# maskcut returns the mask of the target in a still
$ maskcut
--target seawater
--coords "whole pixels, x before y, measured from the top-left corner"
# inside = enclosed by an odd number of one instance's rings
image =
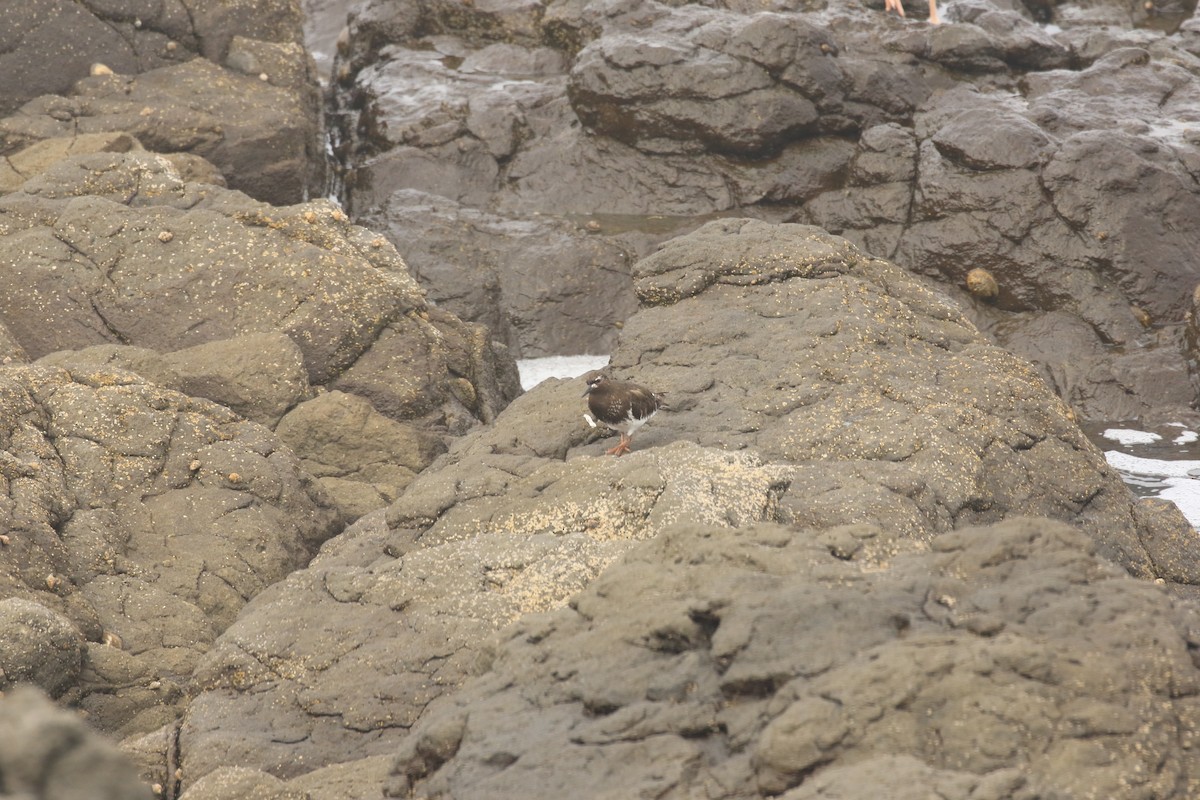
[[[1143,497],[1158,497],[1175,503],[1195,529],[1200,530],[1200,444],[1200,433],[1181,423],[1167,425],[1156,431],[1112,427],[1092,431],[1092,436],[1102,447],[1107,462],[1120,473],[1125,482],[1136,495]]]

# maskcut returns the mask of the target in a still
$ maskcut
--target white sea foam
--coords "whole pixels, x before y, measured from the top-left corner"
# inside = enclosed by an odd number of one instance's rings
[[[1146,457],[1115,450],[1105,451],[1106,460],[1139,495],[1157,497],[1173,502],[1196,529],[1200,531],[1200,460]],[[1135,449],[1139,446],[1154,445],[1153,451],[1157,455],[1169,446],[1160,443],[1163,437],[1149,432],[1120,429],[1109,429],[1100,434],[1105,438],[1121,442],[1126,449]],[[1170,442],[1177,446],[1188,445],[1200,439],[1200,435],[1182,425],[1171,425],[1183,429]],[[1195,454],[1195,448],[1186,448],[1186,454]]]
[[[602,368],[608,364],[610,358],[606,355],[574,355],[570,356],[556,356],[518,360],[517,364],[523,389],[529,390],[547,378],[572,378],[580,376],[591,370]]]
[[[1158,434],[1151,432],[1129,429],[1108,428],[1100,434],[1105,438],[1115,441],[1123,445],[1150,444],[1160,441],[1163,438]]]
[[[1110,466],[1122,473],[1129,473],[1135,475],[1165,478],[1186,478],[1200,475],[1200,460],[1167,460],[1141,457],[1118,451],[1106,451],[1105,456]]]

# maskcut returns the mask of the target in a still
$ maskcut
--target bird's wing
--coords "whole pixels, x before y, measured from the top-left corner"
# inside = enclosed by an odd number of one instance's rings
[[[629,394],[631,409],[634,417],[638,419],[644,419],[659,409],[660,403],[659,397],[645,387],[635,386],[630,388]]]

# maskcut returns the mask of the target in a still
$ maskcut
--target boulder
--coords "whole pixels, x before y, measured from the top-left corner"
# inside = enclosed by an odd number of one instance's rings
[[[210,161],[231,186],[268,203],[287,204],[300,202],[319,192],[324,180],[320,104],[309,57],[299,45],[263,45],[276,54],[276,63],[248,75],[201,58],[139,74],[109,74],[83,78],[66,93],[36,97],[0,121],[0,154],[26,153],[33,144],[83,134],[124,134],[135,138],[148,150],[165,153],[186,153]]]
[[[305,470],[316,478],[352,520],[394,501],[406,485],[439,454],[446,449],[442,438],[417,426],[393,420],[379,413],[364,398],[333,390],[301,404],[281,420],[276,430],[282,441],[297,453]],[[370,493],[363,498],[358,493]]]
[[[0,530],[4,531],[0,589],[4,635],[12,639],[0,659],[7,681],[32,680],[56,695],[66,693],[102,729],[126,734],[154,730],[177,715],[185,700],[180,691],[199,657],[253,595],[307,561],[320,543],[339,529],[339,517],[290,453],[262,427],[248,423],[222,407],[158,387],[127,371],[12,365],[0,370],[0,435],[6,455],[0,475],[7,501],[0,505]]]
[[[28,179],[43,172],[59,161],[70,156],[96,152],[115,152],[120,153],[143,149],[140,142],[128,133],[120,132],[102,132],[45,139],[29,145],[7,157],[0,165],[0,195],[17,190]]]
[[[309,386],[301,351],[289,337],[280,332],[248,334],[166,353],[131,345],[95,345],[77,350],[58,351],[39,359],[39,363],[71,368],[75,366],[107,367],[132,371],[161,385],[195,397],[205,398],[230,408],[248,419],[273,428],[290,409],[307,397]]]
[[[368,398],[379,412],[398,419],[420,419],[460,433],[477,418],[488,419],[518,391],[515,366],[482,330],[428,305],[399,255],[383,237],[350,224],[343,213],[324,201],[279,208],[257,202],[236,191],[182,181],[169,162],[148,153],[86,155],[64,161],[0,201],[0,215],[6,226],[0,241],[0,317],[30,357],[102,344],[121,344],[174,354],[165,362],[188,391],[205,392],[265,421],[273,421],[307,391],[304,382],[351,391]],[[232,354],[267,342],[239,337],[273,335],[271,349],[234,359]],[[306,379],[295,370],[296,351],[277,337],[282,333],[299,349]],[[160,313],[143,313],[150,302]]]
[[[1102,554],[1144,577],[1161,574],[1141,540],[1149,534],[1139,526],[1128,489],[1074,422],[1073,415],[1027,364],[989,343],[948,298],[931,285],[816,228],[724,219],[673,241],[635,267],[636,288],[644,308],[627,322],[612,364],[615,371],[665,393],[673,412],[657,416],[636,439],[646,446],[682,438],[729,450],[751,448],[768,460],[798,464],[798,473],[780,502],[783,518],[805,526],[869,520],[903,527],[918,538],[963,525],[994,522],[1020,512],[1071,521],[1097,538]],[[865,491],[873,498],[863,507],[850,500]],[[873,478],[862,475],[866,463],[881,471]]]
[[[735,725],[716,716],[721,693],[767,698],[795,675],[820,676],[840,651],[828,634],[846,614],[874,631],[850,649],[873,647],[902,634],[898,609],[929,602],[936,549],[957,531],[1030,513],[1052,518],[973,532],[975,548],[998,536],[1049,585],[1118,580],[1123,568],[1189,593],[1198,580],[1195,539],[1176,508],[1136,501],[1071,419],[1069,411],[1025,364],[990,344],[949,300],[925,282],[812,227],[724,219],[671,242],[634,268],[642,307],[625,326],[612,369],[664,393],[668,406],[637,434],[629,457],[605,457],[602,431],[586,425],[581,381],[547,380],[513,402],[494,421],[460,438],[412,480],[386,511],[369,514],[324,546],[313,563],[257,596],[202,660],[179,740],[189,782],[225,765],[275,774],[294,789],[310,770],[343,767],[343,777],[357,760],[400,751],[394,792],[470,794],[473,779],[431,777],[466,739],[466,717],[510,741],[518,705],[478,706],[474,686],[525,686],[506,672],[476,676],[506,659],[512,641],[534,646],[564,616],[589,626],[594,602],[619,604],[610,638],[570,655],[595,665],[556,673],[572,698],[528,731],[564,741],[575,713],[610,732],[596,734],[618,760],[596,774],[612,777],[626,758],[672,766],[654,779],[648,766],[614,791],[620,797],[663,788],[656,780],[688,780],[709,745],[690,740]],[[705,642],[744,578],[730,574],[727,592],[712,600],[670,597],[656,582],[662,564],[686,573],[703,565],[709,540],[742,569],[775,581],[762,594],[778,604],[758,618],[748,611],[720,653],[687,656]],[[534,789],[564,795],[569,773],[592,774],[563,751],[541,759],[532,743],[519,754],[529,765],[491,785],[500,797]],[[710,682],[714,697],[640,726],[642,705],[621,713],[609,730],[600,721],[633,702],[631,691],[671,706]],[[752,786],[769,768],[751,770],[748,729],[739,729],[741,756],[730,756],[730,786]],[[463,773],[493,775],[513,761],[485,744],[486,754],[465,756]],[[780,587],[796,579],[801,552],[815,554],[806,606]],[[681,656],[679,670],[614,649],[612,665],[601,654],[617,640],[643,651]],[[866,588],[903,553],[911,566],[886,579],[904,590]],[[619,746],[625,725],[663,735],[651,745]],[[795,629],[826,638],[821,646],[779,638],[774,631]],[[719,665],[742,647],[759,653],[734,673]],[[650,539],[666,550],[623,570]],[[993,635],[988,617],[968,617],[963,629]],[[1122,592],[1141,585],[1167,609],[1166,593],[1123,578]],[[761,778],[772,795],[789,788],[792,778]],[[532,691],[549,699],[535,714],[557,706],[556,691],[539,685]],[[1083,565],[1073,578],[1053,571],[1062,559]],[[685,579],[692,588],[717,585],[708,573]],[[1014,579],[1016,592],[1041,592],[1040,584]],[[951,610],[964,589],[957,583],[945,592]],[[831,587],[874,606],[861,611]],[[511,625],[498,652],[488,641]],[[714,674],[695,684],[701,663]],[[743,554],[744,537],[763,539]]]
[[[194,57],[196,41],[187,10],[178,5],[152,7],[143,3],[138,10],[113,8],[104,10],[63,0],[32,0],[8,7],[0,32],[0,70],[7,77],[0,89],[0,115],[7,115],[36,96],[65,94],[76,81],[88,75],[93,64],[101,63],[111,70],[129,73],[171,65]]]
[[[837,526],[824,532],[872,544],[848,558],[818,532],[763,524],[731,529],[680,524],[629,553],[564,609],[525,618],[507,630],[483,673],[451,696],[434,702],[399,750],[386,797],[690,796],[815,798],[872,796],[974,798],[1190,796],[1200,780],[1186,737],[1198,710],[1192,696],[1200,678],[1194,659],[1196,611],[1097,557],[1091,540],[1060,521],[1017,519],[941,534],[927,551],[876,526]]]
[[[132,765],[114,746],[92,730],[74,713],[57,707],[36,689],[24,685],[0,696],[0,775],[4,776],[5,796],[43,800],[150,800],[155,796],[149,786],[140,782]]]

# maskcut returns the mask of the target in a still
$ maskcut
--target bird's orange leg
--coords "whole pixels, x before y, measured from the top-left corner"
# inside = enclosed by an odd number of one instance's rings
[[[940,24],[940,20],[937,8],[937,0],[929,0],[929,23],[935,25]]]
[[[902,0],[885,0],[885,11],[896,11],[900,17],[905,17],[905,12],[902,4]]]
[[[629,438],[623,432],[620,436],[620,442],[615,446],[605,451],[607,455],[612,455],[619,456],[629,451]]]

